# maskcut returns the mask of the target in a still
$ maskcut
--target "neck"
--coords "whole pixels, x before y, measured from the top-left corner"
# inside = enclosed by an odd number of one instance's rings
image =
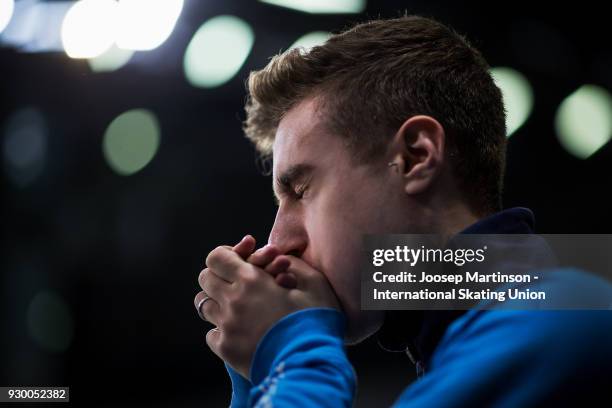
[[[438,233],[442,235],[446,239],[450,238],[479,220],[480,218],[471,211],[466,206],[455,206],[447,209],[446,211],[442,210],[442,224]]]
[[[445,240],[463,230],[478,221],[482,217],[474,213],[467,205],[460,201],[451,201],[445,199],[436,204],[429,202],[421,207],[421,213],[423,216],[421,219],[421,233],[439,234]]]

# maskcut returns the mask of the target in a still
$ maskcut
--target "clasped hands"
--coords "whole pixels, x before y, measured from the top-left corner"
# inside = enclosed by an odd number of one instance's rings
[[[207,321],[217,326],[206,333],[206,343],[213,352],[244,377],[250,379],[250,368],[255,350],[263,335],[281,318],[297,310],[314,307],[328,307],[340,309],[336,296],[324,275],[299,258],[294,256],[281,254],[279,248],[273,245],[267,245],[254,252],[256,241],[249,234],[235,246],[219,246],[209,253],[206,259],[206,267],[200,273],[198,281],[202,291],[197,294],[194,300],[197,309],[203,299],[200,312]]]

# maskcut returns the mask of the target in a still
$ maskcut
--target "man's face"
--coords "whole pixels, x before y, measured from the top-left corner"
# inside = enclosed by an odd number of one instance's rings
[[[279,206],[269,242],[278,245],[283,252],[298,256],[325,275],[332,286],[348,318],[347,342],[355,343],[375,332],[382,322],[382,312],[360,311],[360,272],[358,267],[363,235],[370,233],[388,233],[400,230],[402,221],[405,217],[401,210],[401,189],[396,178],[388,177],[391,171],[382,157],[380,163],[357,165],[351,160],[351,153],[345,145],[343,137],[331,133],[324,125],[323,120],[316,111],[316,100],[306,99],[288,112],[279,124],[273,147],[273,160],[274,191],[279,199]]]

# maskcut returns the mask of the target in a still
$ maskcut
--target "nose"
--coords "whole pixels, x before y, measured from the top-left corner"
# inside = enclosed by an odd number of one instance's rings
[[[308,236],[304,226],[303,217],[299,214],[286,211],[281,207],[277,212],[274,224],[269,236],[268,243],[276,245],[280,249],[281,253],[298,257],[302,257],[308,245]]]

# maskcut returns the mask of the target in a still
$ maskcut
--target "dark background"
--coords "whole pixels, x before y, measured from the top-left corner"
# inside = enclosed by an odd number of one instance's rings
[[[6,47],[0,49],[0,129],[14,112],[32,105],[43,113],[48,129],[47,151],[41,176],[25,187],[12,184],[2,166],[0,312],[0,385],[70,386],[73,406],[223,406],[229,402],[230,386],[221,361],[208,350],[203,336],[209,327],[198,318],[192,303],[198,290],[197,277],[207,253],[218,244],[234,244],[249,232],[264,244],[275,215],[270,178],[260,174],[253,149],[240,133],[245,95],[244,81],[250,71],[263,67],[271,56],[307,32],[318,30],[336,31],[368,18],[395,17],[405,11],[435,18],[450,25],[470,39],[493,66],[512,66],[530,80],[536,101],[529,120],[510,138],[504,206],[527,206],[534,210],[539,233],[610,233],[610,143],[585,161],[571,156],[558,143],[552,121],[560,101],[585,82],[612,90],[612,52],[609,40],[609,15],[585,2],[538,9],[535,2],[482,2],[369,1],[365,13],[356,15],[311,15],[251,1],[190,1],[186,3],[172,36],[154,51],[137,53],[130,63],[114,73],[93,73],[85,61],[71,59],[61,52],[25,53]],[[197,89],[188,84],[182,70],[182,55],[192,35],[205,20],[220,14],[234,14],[252,25],[256,37],[253,50],[237,76],[217,89]],[[161,123],[161,147],[149,165],[133,176],[119,176],[106,164],[101,147],[104,130],[116,116],[129,109],[142,107],[153,111]],[[382,352],[373,339],[348,350],[359,376],[358,406],[388,406],[414,378],[414,367],[405,355]],[[31,336],[27,322],[31,302],[40,291],[50,291],[65,301],[74,329],[69,347],[62,351],[49,351]],[[62,325],[51,311],[47,319],[52,330]]]

